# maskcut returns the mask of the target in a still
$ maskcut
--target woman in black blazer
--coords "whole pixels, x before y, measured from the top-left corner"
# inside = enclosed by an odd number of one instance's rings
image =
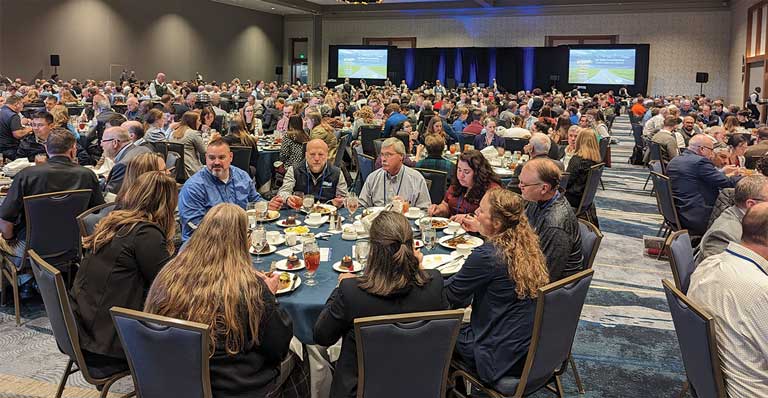
[[[122,195],[118,210],[113,210],[97,224],[94,233],[84,239],[83,247],[88,251],[76,276],[72,292],[73,310],[77,319],[80,342],[89,368],[115,369],[127,366],[125,356],[109,312],[110,307],[118,306],[141,311],[148,290],[155,277],[174,252],[173,237],[175,230],[174,212],[177,202],[177,188],[175,180],[162,171],[144,173]]]
[[[403,215],[393,212],[383,212],[373,221],[370,232],[371,245],[365,274],[360,277],[350,274],[341,274],[339,285],[330,296],[314,327],[314,340],[318,345],[331,346],[343,337],[341,353],[336,366],[331,388],[331,397],[355,397],[357,389],[357,362],[353,323],[355,318],[403,313],[442,310],[448,308],[443,289],[443,278],[438,270],[421,270],[420,265],[422,255],[413,249],[413,235],[408,221]]]
[[[565,188],[565,196],[572,208],[576,211],[579,207],[582,195],[586,188],[587,180],[590,168],[601,161],[600,152],[595,133],[590,129],[580,129],[576,140],[574,156],[569,160],[566,172],[570,174]],[[592,219],[596,220],[596,216]]]

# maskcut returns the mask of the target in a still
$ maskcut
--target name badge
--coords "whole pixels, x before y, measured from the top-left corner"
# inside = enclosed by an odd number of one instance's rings
[[[323,187],[330,187],[332,186],[332,182],[326,181],[325,180],[322,184]]]

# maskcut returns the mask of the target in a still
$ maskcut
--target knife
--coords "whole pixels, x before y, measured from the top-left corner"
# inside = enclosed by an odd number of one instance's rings
[[[442,268],[444,268],[451,264],[464,259],[465,257],[465,255],[461,255],[461,256],[456,257],[441,264],[434,268],[434,269],[438,270]]]
[[[296,284],[296,279],[297,281],[298,277],[296,274],[291,274],[292,276],[292,280],[291,284],[289,288],[289,292],[293,290]]]

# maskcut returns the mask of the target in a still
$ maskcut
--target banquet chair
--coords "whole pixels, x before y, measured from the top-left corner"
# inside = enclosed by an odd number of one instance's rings
[[[68,285],[71,285],[73,270],[79,263],[81,256],[81,245],[79,229],[76,217],[86,210],[92,193],[91,189],[83,189],[28,196],[23,198],[26,221],[26,231],[24,253],[19,260],[2,253],[2,275],[11,285],[14,297],[16,324],[20,326],[20,300],[18,280],[18,273],[26,268],[28,250],[35,250],[39,255],[58,268],[67,271],[68,279]],[[7,288],[2,288],[2,302],[5,302]],[[50,231],[55,231],[57,239],[51,239]]]
[[[691,243],[690,237],[687,230],[679,230],[668,237],[665,242],[665,247],[669,247],[670,253],[669,260],[673,275],[676,288],[686,294],[690,283],[690,277],[696,267],[693,250]]]
[[[366,155],[372,156],[376,155],[375,148],[373,142],[376,139],[381,138],[382,132],[381,127],[377,126],[361,126],[359,129],[359,135],[363,150]]]
[[[430,199],[433,204],[440,204],[444,199],[448,184],[448,173],[444,171],[422,168],[413,168],[420,172],[426,181],[431,181],[431,185],[429,187]]]
[[[55,398],[61,398],[70,375],[80,371],[86,382],[100,388],[100,398],[108,397],[110,387],[118,380],[130,374],[128,368],[113,367],[115,369],[97,368],[89,367],[80,348],[78,327],[75,316],[72,310],[70,300],[60,272],[37,254],[34,250],[30,250],[28,254],[32,270],[37,281],[54,337],[60,352],[68,356],[68,363],[59,385]],[[135,396],[135,391],[122,396],[124,398]]]
[[[666,230],[663,236],[668,236],[670,232],[678,231],[682,229],[673,196],[671,184],[669,177],[655,172],[651,172],[651,177],[653,181],[655,193],[659,210],[664,219],[656,236],[661,236],[663,230]]]
[[[128,361],[136,390],[140,398],[163,398],[167,397],[208,398],[212,397],[209,366],[210,349],[209,344],[210,325],[175,319],[119,307],[111,307],[110,313]]]
[[[83,238],[90,235],[94,232],[96,224],[110,212],[115,209],[116,203],[114,202],[110,202],[90,208],[85,211],[76,217],[80,232],[80,236]]]
[[[382,146],[384,140],[387,140],[384,138],[378,138],[373,140],[374,150],[374,154],[375,154],[374,158],[378,158],[380,155],[381,150]]]
[[[581,313],[594,271],[589,269],[539,288],[536,300],[536,310],[531,340],[525,364],[520,378],[512,377],[504,377],[492,386],[482,382],[470,367],[460,360],[452,361],[453,372],[451,378],[458,385],[459,381],[463,381],[480,390],[481,393],[492,398],[515,397],[523,397],[545,388],[563,398],[564,394],[560,377],[565,371]],[[458,391],[454,391],[456,396],[468,398]],[[549,385],[554,383],[554,387]]]
[[[648,166],[651,172],[656,172],[666,176],[666,164],[663,160],[660,145],[657,143],[652,141],[648,141],[647,145],[649,152],[649,162]],[[647,185],[651,178],[650,172],[649,175],[644,185],[643,190],[647,189]]]
[[[760,159],[763,156],[750,156],[745,158],[745,165],[744,167],[748,169],[755,169],[757,165],[757,163]]]
[[[362,153],[358,151],[357,155],[358,169],[354,187],[356,188],[358,194],[359,194],[367,178],[374,170],[375,162],[375,158],[366,154]]]
[[[579,229],[583,259],[583,265],[584,269],[591,269],[592,267],[602,240],[603,239],[603,235],[599,229],[589,222],[582,219],[578,219],[579,225]]]
[[[233,154],[232,165],[246,172],[252,177],[250,167],[250,160],[251,156],[252,148],[247,146],[230,146],[230,149]]]
[[[344,154],[346,153],[351,141],[351,137],[352,137],[350,133],[345,133],[340,136],[338,148],[336,156],[334,160],[334,165],[339,168],[342,168],[343,164]]]
[[[523,153],[525,145],[529,143],[529,139],[520,138],[506,137],[504,138],[505,144],[504,143],[505,150],[509,151],[513,153],[517,151]]]
[[[606,167],[610,167],[610,145],[611,137],[605,137],[599,140],[599,146],[601,161]],[[600,185],[603,190],[605,189],[602,179],[602,174],[600,180]]]
[[[687,377],[680,395],[682,397],[689,388],[695,397],[708,398],[725,398],[726,394],[716,339],[714,318],[692,301],[682,292],[673,286],[669,280],[662,280],[663,285],[676,333]]]
[[[465,145],[473,145],[476,135],[472,134],[465,133],[461,132],[459,136],[461,145],[460,148],[460,152],[463,152],[464,150]]]
[[[559,184],[562,189],[563,191],[567,185],[570,175],[571,174],[567,172],[563,172],[561,175]]]
[[[591,224],[596,224],[596,220],[593,219],[590,209],[592,208],[597,191],[598,184],[600,183],[602,174],[604,169],[604,163],[599,163],[590,167],[587,177],[585,188],[582,194],[579,205],[575,212],[577,217],[584,216]]]
[[[454,310],[400,314],[358,318],[354,320],[358,373],[357,398],[418,397],[445,397],[450,366],[451,358],[464,314],[464,309]]]

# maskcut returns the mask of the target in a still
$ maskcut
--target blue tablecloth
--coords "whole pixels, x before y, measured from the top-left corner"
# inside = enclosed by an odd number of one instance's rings
[[[303,343],[310,345],[314,344],[313,337],[313,327],[328,298],[337,285],[339,273],[331,269],[334,263],[341,260],[344,255],[352,255],[352,247],[355,242],[341,239],[341,234],[331,235],[327,240],[317,239],[318,247],[331,249],[328,261],[321,261],[320,266],[315,275],[317,286],[305,286],[304,269],[297,271],[302,279],[302,284],[293,292],[278,296],[279,305],[288,312],[293,320],[294,335]],[[286,258],[278,254],[274,253],[262,257],[263,262],[259,264],[253,263],[256,268],[263,271],[268,271],[271,261],[277,261]],[[431,251],[421,250],[425,254],[445,254],[450,252],[439,245]],[[273,223],[265,225],[266,231],[277,230],[283,232],[283,228],[278,226]],[[312,233],[325,232],[328,228],[328,223],[320,227],[310,229]],[[283,210],[280,217],[284,217],[292,212],[292,210]],[[284,244],[277,247],[278,251],[287,248]],[[346,210],[341,210],[342,215],[347,216]],[[251,256],[255,260],[256,256]],[[297,255],[301,258],[301,254]]]
[[[257,187],[260,187],[271,180],[273,171],[273,163],[279,160],[279,150],[261,150],[260,148],[259,153],[258,166],[256,170],[256,179]]]

